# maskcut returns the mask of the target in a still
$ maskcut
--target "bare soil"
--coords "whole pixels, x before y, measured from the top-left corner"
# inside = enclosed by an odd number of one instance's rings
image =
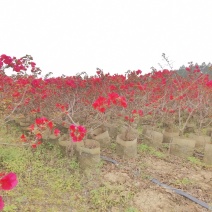
[[[212,167],[202,165],[198,165],[185,159],[180,158],[172,155],[167,155],[164,159],[147,153],[139,153],[137,159],[128,160],[121,159],[116,156],[113,151],[106,150],[101,154],[119,161],[119,165],[115,165],[107,161],[102,168],[101,173],[101,180],[103,184],[118,185],[124,186],[126,192],[122,194],[132,193],[134,194],[130,204],[131,206],[139,211],[148,212],[189,212],[203,212],[208,210],[186,198],[177,194],[170,190],[159,186],[150,181],[151,178],[155,178],[161,182],[175,188],[180,189],[201,200],[212,206]],[[112,207],[109,211],[115,212],[124,211],[122,207]],[[119,197],[111,197],[115,199]]]

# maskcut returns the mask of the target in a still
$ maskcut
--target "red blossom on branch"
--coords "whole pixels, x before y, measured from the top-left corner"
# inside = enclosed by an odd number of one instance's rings
[[[49,129],[52,130],[53,126],[53,122],[51,121],[49,121],[47,125],[48,125]]]
[[[43,125],[48,122],[48,119],[45,117],[40,117],[42,118],[37,118],[35,121],[37,125]]]
[[[32,148],[37,148],[38,145],[43,144],[41,143],[43,142],[39,141],[38,142],[31,145]]]
[[[83,140],[84,136],[85,138],[86,131],[85,127],[82,126],[70,125],[70,135],[72,138],[73,142],[78,142],[82,140]]]
[[[41,133],[37,133],[36,136],[37,141],[38,140],[42,139],[42,134]]]
[[[10,190],[14,188],[17,184],[18,182],[16,174],[11,172],[12,173],[10,173],[6,175],[2,178],[0,179],[0,183],[1,189],[6,190]]]
[[[16,186],[18,182],[16,174],[11,172],[11,173],[6,174],[4,173],[0,173],[0,189],[5,190],[7,191],[12,189]],[[0,196],[0,210],[3,210],[4,206],[4,202],[2,196]]]
[[[33,69],[36,65],[36,63],[32,62],[30,64]]]
[[[27,140],[26,136],[23,134],[22,134],[20,138],[21,138],[21,141],[26,142]]]
[[[58,129],[54,129],[54,134],[55,136],[59,136],[60,132],[60,130]]]
[[[120,95],[116,93],[109,93],[108,96],[109,100],[111,100],[113,104],[118,105],[116,106],[121,106],[126,108],[127,106],[126,98],[122,96],[118,96]]]
[[[138,75],[142,73],[142,71],[141,70],[137,70],[136,73]]]
[[[138,110],[138,112],[139,116],[143,116],[143,111],[142,110]]]
[[[98,110],[103,113],[104,112],[106,111],[106,107],[107,109],[110,105],[110,101],[106,98],[101,96],[97,99],[96,100],[93,104],[92,103],[93,108]]]

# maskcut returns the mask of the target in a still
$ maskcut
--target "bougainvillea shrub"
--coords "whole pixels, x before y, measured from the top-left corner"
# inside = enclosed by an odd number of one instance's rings
[[[45,117],[52,125],[51,130],[56,130],[55,132],[58,136],[60,127],[66,126],[74,140],[82,139],[92,129],[111,120],[115,121],[120,120],[129,125],[135,122],[135,117],[139,117],[144,120],[147,116],[152,125],[170,120],[177,125],[183,135],[186,124],[194,118],[197,122],[199,129],[210,124],[210,119],[212,115],[212,82],[207,75],[202,73],[198,67],[191,64],[187,69],[187,74],[185,77],[178,75],[176,71],[168,70],[153,71],[152,73],[142,74],[142,70],[130,71],[124,75],[113,74],[105,74],[99,68],[95,76],[88,77],[87,75],[79,74],[75,76],[42,78],[39,75],[41,71],[32,60],[32,56],[26,56],[20,59],[3,55],[0,56],[0,98],[1,104],[0,109],[1,115],[1,119],[6,122],[15,115],[20,114],[37,118]],[[12,68],[15,74],[7,77],[6,72],[7,68]],[[77,129],[84,129],[83,136],[79,136]],[[39,142],[42,135],[36,134],[35,138]],[[27,74],[27,70],[31,70],[31,74]],[[26,140],[23,136],[21,140]]]

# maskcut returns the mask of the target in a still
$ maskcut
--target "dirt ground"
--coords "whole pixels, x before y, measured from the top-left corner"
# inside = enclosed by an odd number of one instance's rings
[[[107,150],[107,151],[101,153],[118,161],[119,165],[115,165],[109,162],[104,162],[104,165],[102,169],[101,177],[104,183],[106,182],[112,185],[122,185],[125,189],[121,195],[126,195],[127,192],[134,192],[134,195],[131,201],[131,206],[139,211],[148,212],[200,212],[209,211],[209,210],[170,190],[159,186],[150,181],[152,177],[158,180],[162,183],[166,184],[174,188],[182,190],[202,201],[206,202],[210,206],[212,206],[212,168],[202,165],[197,165],[187,160],[172,155],[168,155],[164,158],[157,157],[148,153],[139,153],[137,159],[127,160],[118,158],[114,153]],[[112,207],[111,212],[123,211],[123,209],[116,207]],[[116,198],[115,196],[111,198]]]

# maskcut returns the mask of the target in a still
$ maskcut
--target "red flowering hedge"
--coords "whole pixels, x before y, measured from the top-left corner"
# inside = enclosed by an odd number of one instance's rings
[[[35,115],[35,113],[37,118],[44,117],[58,126],[66,124],[74,125],[77,130],[79,126],[83,126],[87,129],[89,129],[111,119],[109,118],[118,119],[123,118],[126,122],[130,123],[134,121],[134,113],[143,117],[147,116],[152,116],[152,122],[159,122],[163,120],[167,120],[171,117],[179,115],[183,117],[191,115],[199,117],[199,121],[212,116],[212,81],[209,80],[208,75],[202,74],[198,66],[193,66],[187,67],[187,77],[182,77],[175,71],[164,70],[142,75],[140,70],[130,72],[124,75],[116,75],[105,74],[100,70],[97,71],[96,75],[91,77],[79,75],[65,77],[39,78],[41,71],[32,60],[32,56],[26,56],[19,59],[3,55],[0,58],[0,98],[1,104],[0,109],[2,118],[6,121],[14,114]],[[6,76],[6,68],[12,68],[16,75],[12,76]],[[32,74],[26,74],[26,70],[30,70]],[[56,130],[56,135],[60,132]],[[39,134],[37,136],[39,141]]]
[[[4,54],[0,56],[0,120],[6,123],[19,113],[27,117],[33,117],[34,121],[29,129],[35,133],[34,140],[31,145],[35,148],[42,143],[42,131],[49,131],[57,136],[61,133],[57,126],[68,126],[69,132],[73,142],[80,142],[87,134],[89,130],[109,121],[115,121],[121,119],[129,124],[133,123],[136,117],[151,117],[152,124],[169,120],[175,117],[178,122],[179,129],[183,132],[186,122],[193,116],[201,129],[202,123],[211,124],[212,112],[212,80],[209,80],[209,76],[202,73],[198,66],[191,65],[186,68],[187,72],[187,76],[183,77],[177,74],[177,71],[162,70],[142,75],[141,70],[133,71],[123,75],[114,74],[116,75],[104,74],[99,68],[95,76],[88,77],[87,75],[80,75],[65,77],[40,78],[41,70],[37,67],[31,56],[27,55],[21,58],[11,57]],[[18,182],[15,173],[0,174],[0,186],[2,190],[10,190],[16,186]],[[6,72],[9,68],[13,70],[15,74],[7,77]],[[0,195],[0,211],[4,206],[4,202]],[[20,139],[25,142],[29,139],[23,134]],[[30,74],[26,73],[30,70]]]

